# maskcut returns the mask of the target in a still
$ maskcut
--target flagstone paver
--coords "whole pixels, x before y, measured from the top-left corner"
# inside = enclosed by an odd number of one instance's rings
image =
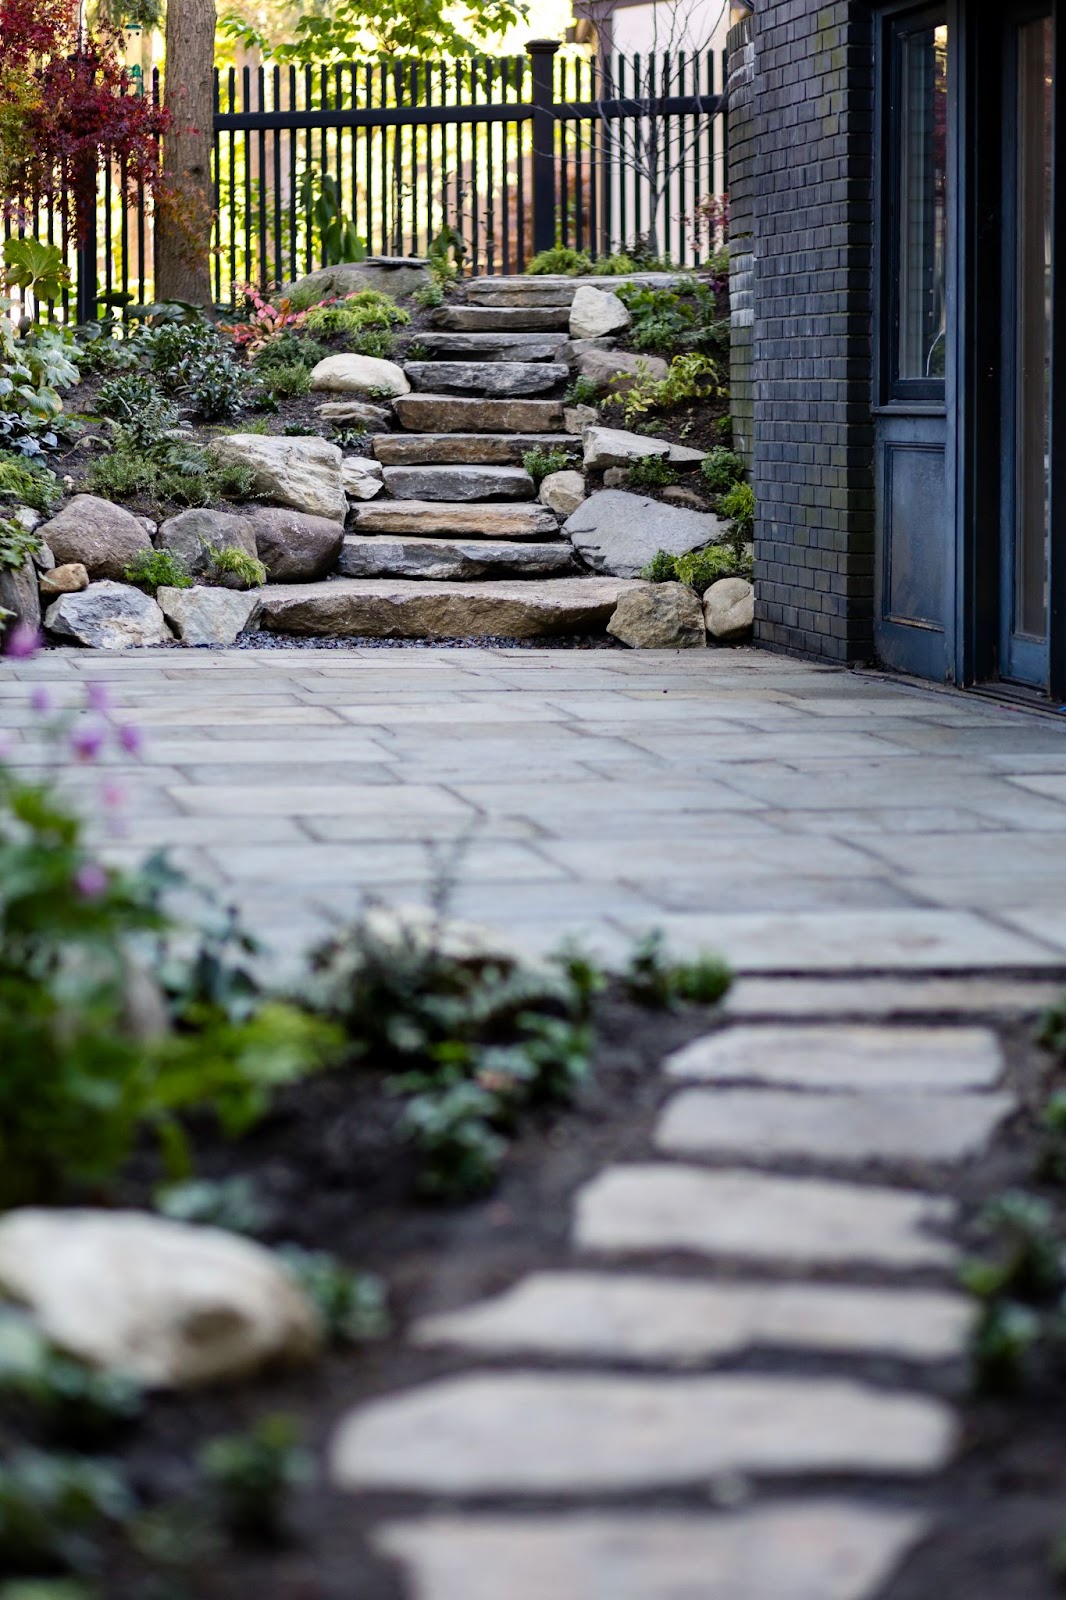
[[[1003,1069],[1003,1054],[996,1034],[989,1028],[899,1027],[889,1030],[871,1025],[801,1026],[736,1026],[697,1039],[667,1057],[662,1066],[669,1077],[706,1081],[753,1081],[821,1089],[945,1091],[955,1089],[990,1088],[999,1082]],[[829,997],[821,991],[822,1010]]]
[[[533,1517],[439,1517],[386,1525],[374,1541],[383,1552],[397,1557],[411,1575],[415,1600],[867,1600],[924,1531],[924,1518],[912,1512],[841,1501],[779,1506],[720,1516],[667,1513]]]

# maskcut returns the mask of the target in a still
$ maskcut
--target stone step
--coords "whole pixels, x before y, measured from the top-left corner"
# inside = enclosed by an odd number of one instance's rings
[[[349,517],[349,531],[360,534],[387,534],[420,537],[456,536],[462,538],[549,539],[558,537],[558,520],[548,508],[539,504],[468,504],[460,502],[390,501],[377,500],[354,506]]]
[[[487,399],[427,394],[409,394],[395,399],[394,408],[403,428],[416,432],[518,432],[547,432],[562,431],[564,406],[562,400],[508,399]]]
[[[440,639],[493,636],[511,638],[602,634],[620,596],[630,585],[625,581],[584,576],[470,583],[341,578],[317,583],[265,586],[261,591],[261,627],[297,636],[365,637]]]
[[[432,361],[449,360],[552,362],[568,360],[569,340],[566,333],[448,332],[419,333],[417,342],[425,352],[423,359]]]
[[[984,1027],[878,1026],[868,1024],[798,1025],[739,1025],[696,1039],[667,1057],[662,1067],[674,1079],[768,1083],[815,1089],[959,1091],[994,1087],[1006,1065],[996,1033]]]
[[[471,394],[480,398],[493,397],[501,398],[545,394],[566,383],[569,377],[569,366],[559,363],[532,363],[496,360],[488,362],[466,361],[408,361],[404,370],[414,390],[434,394]]]
[[[371,441],[372,455],[385,466],[453,464],[486,465],[521,465],[525,455],[533,451],[568,450],[577,462],[581,457],[582,443],[580,436],[560,434],[479,434],[445,433],[399,434],[376,434]]]
[[[487,578],[530,578],[578,573],[579,569],[571,545],[562,539],[544,543],[497,540],[454,540],[348,535],[345,539],[337,570],[349,577],[400,577],[424,580],[469,581]]]
[[[432,325],[436,330],[470,332],[569,332],[569,301],[554,306],[542,304],[533,306],[497,304],[485,305],[455,305],[438,308],[432,315]]]
[[[532,500],[536,494],[536,486],[532,478],[521,466],[433,465],[388,466],[381,469],[388,494],[397,499],[459,502]]]
[[[533,274],[485,277],[472,279],[465,285],[468,306],[532,308],[551,307],[569,307],[578,288],[584,284],[607,290],[616,290],[621,284],[634,284],[661,289],[670,288],[683,281],[691,281],[691,275],[665,272],[649,272],[622,276],[591,275],[579,277]]]

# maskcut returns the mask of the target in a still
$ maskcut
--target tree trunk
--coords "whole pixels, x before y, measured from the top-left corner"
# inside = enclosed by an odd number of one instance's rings
[[[208,307],[212,302],[209,252],[214,204],[211,174],[214,106],[213,79],[216,15],[215,0],[168,0],[166,22],[165,102],[171,114],[171,125],[163,140],[163,177],[166,192],[158,203],[155,232],[156,293],[158,298],[181,300]]]

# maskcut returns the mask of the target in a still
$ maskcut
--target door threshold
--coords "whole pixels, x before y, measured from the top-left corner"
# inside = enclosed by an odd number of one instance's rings
[[[1024,685],[1005,682],[994,682],[967,686],[965,692],[1002,703],[1006,703],[1059,718],[1066,716],[1066,705],[1056,702],[1045,692]]]

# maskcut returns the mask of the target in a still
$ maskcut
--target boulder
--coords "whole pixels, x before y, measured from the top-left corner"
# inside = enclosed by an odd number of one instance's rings
[[[382,465],[377,461],[368,457],[348,456],[342,461],[342,480],[345,492],[351,499],[362,500],[372,499],[380,493],[384,485]]]
[[[637,381],[648,378],[659,380],[666,377],[669,369],[666,361],[655,355],[605,351],[596,349],[587,349],[576,358],[576,368],[579,375],[591,381],[596,387],[598,393],[616,396],[625,394]]]
[[[675,556],[725,538],[726,526],[713,514],[684,509],[621,490],[609,489],[590,495],[567,520],[563,530],[590,567],[597,571],[624,577],[636,577],[660,549]]]
[[[575,291],[570,309],[569,330],[571,338],[577,340],[594,339],[623,332],[631,326],[631,315],[617,294],[582,283]]]
[[[41,573],[38,582],[39,594],[45,598],[51,598],[63,594],[80,592],[88,587],[89,579],[86,569],[82,563],[66,563]]]
[[[91,495],[80,494],[76,496],[54,517],[40,529],[41,538],[52,552],[58,564],[82,563],[92,579],[122,580],[127,566],[140,552],[151,549],[151,540],[141,520],[123,507]]]
[[[599,471],[614,467],[626,467],[637,460],[649,457],[668,458],[670,447],[667,441],[619,429],[598,425],[587,428],[583,437],[584,450],[583,459],[586,470]]]
[[[564,383],[569,375],[569,366],[558,363],[493,360],[484,362],[466,361],[408,361],[404,369],[414,390],[437,394],[453,393],[502,398],[544,394]]]
[[[706,642],[703,613],[699,598],[686,584],[672,583],[649,584],[634,588],[623,594],[608,625],[607,631],[626,645],[638,649],[667,649],[703,647]]]
[[[249,516],[203,508],[192,508],[163,522],[156,536],[157,546],[170,552],[183,561],[190,574],[201,575],[209,569],[211,553],[235,546],[253,558],[256,554],[256,540],[252,520]]]
[[[597,424],[600,419],[598,410],[591,406],[582,404],[564,407],[564,427],[567,434],[578,436],[582,435],[586,427]]]
[[[0,617],[0,633],[18,624],[35,630],[40,627],[41,611],[37,572],[31,557],[27,557],[19,568],[0,568],[0,609],[13,613],[10,618]]]
[[[159,606],[154,599],[133,586],[108,580],[90,583],[84,591],[64,594],[49,607],[44,618],[45,630],[57,638],[71,640],[86,647],[113,650],[173,643],[173,639]]]
[[[275,507],[264,507],[255,513],[253,520],[258,555],[272,581],[307,581],[322,577],[333,570],[342,546],[344,531],[342,524],[326,517],[312,516]]]
[[[563,470],[547,474],[541,482],[538,499],[559,516],[569,517],[585,499],[585,483],[582,474],[575,470]]]
[[[244,466],[252,470],[254,491],[264,500],[314,516],[331,518],[343,523],[348,507],[341,474],[342,454],[338,446],[316,436],[287,437],[250,434],[234,434],[217,437],[207,448],[220,463]]]
[[[411,386],[402,368],[392,361],[353,353],[343,353],[326,357],[313,368],[310,379],[312,390],[364,395],[373,393],[396,396],[408,393]]]
[[[188,646],[224,646],[233,644],[239,634],[252,623],[260,608],[259,591],[237,592],[227,588],[200,586],[185,589],[162,585],[157,592],[156,599],[166,619],[181,642]]]
[[[317,270],[283,287],[280,293],[284,296],[298,295],[307,302],[345,296],[370,287],[398,299],[431,282],[428,260],[416,257],[381,257],[368,257],[360,262],[343,263]]]
[[[307,1359],[316,1353],[322,1337],[318,1316],[290,1275],[270,1252],[258,1244],[219,1229],[193,1226],[137,1211],[55,1210],[24,1208],[0,1217],[0,1287],[29,1310],[43,1334],[61,1349],[103,1371],[129,1374],[149,1387],[184,1388],[242,1378],[273,1362]]]
[[[350,423],[362,425],[369,429],[387,429],[391,419],[391,410],[385,407],[354,399],[325,402],[318,406],[318,414],[322,419],[332,423]]]
[[[587,350],[613,350],[617,348],[618,341],[615,337],[606,337],[570,340],[570,351],[571,357],[576,357],[582,354]]]
[[[32,533],[40,526],[43,520],[42,514],[30,507],[21,505],[13,508],[9,513],[5,511],[5,516],[16,522],[27,532]]]
[[[741,642],[751,635],[754,618],[754,586],[744,578],[733,577],[720,579],[707,589],[703,598],[703,611],[707,632],[716,642],[724,644]]]

